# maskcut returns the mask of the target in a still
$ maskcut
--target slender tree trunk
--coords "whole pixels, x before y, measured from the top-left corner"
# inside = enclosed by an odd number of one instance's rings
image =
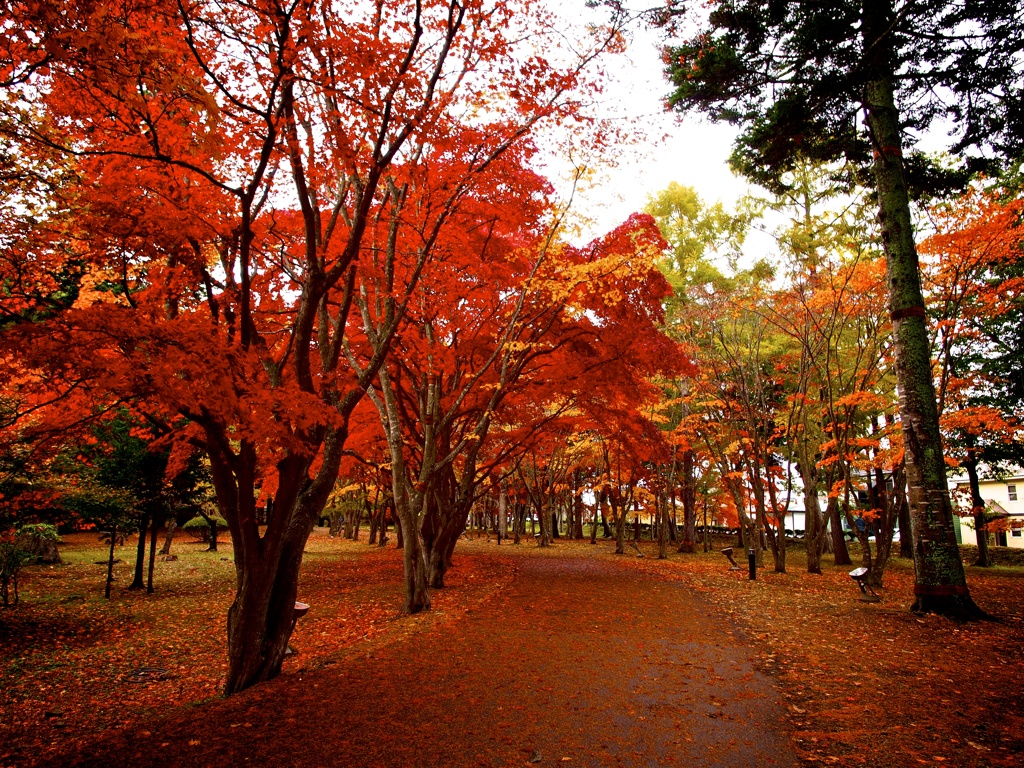
[[[389,513],[391,509],[391,503],[389,499],[385,498],[384,502],[380,505],[379,516],[379,530],[378,547],[385,547],[388,541]],[[400,527],[396,524],[396,530]]]
[[[507,522],[508,502],[507,489],[503,480],[499,485],[498,516],[498,526],[499,536],[498,543],[500,546],[501,540],[506,534],[507,530]]]
[[[912,610],[965,618],[979,617],[981,613],[971,598],[955,538],[931,366],[930,347],[925,321],[925,310],[903,166],[901,128],[894,101],[893,64],[890,26],[893,12],[891,0],[864,0],[863,36],[872,79],[865,84],[865,107],[874,150],[873,166],[889,285],[890,312],[893,324],[894,358],[904,445],[915,562],[915,600]]]
[[[658,559],[667,559],[668,535],[668,517],[667,500],[665,494],[660,494],[658,536]]]
[[[430,609],[431,603],[428,591],[427,570],[424,554],[424,546],[415,515],[410,512],[408,504],[397,504],[399,521],[403,531],[403,565],[405,585],[405,602],[403,608],[404,614],[414,614]]]
[[[978,551],[978,556],[975,565],[982,567],[988,567],[992,566],[988,544],[988,534],[984,500],[980,491],[980,482],[977,467],[977,460],[971,452],[968,459],[964,461],[964,466],[968,474]]]
[[[774,559],[774,570],[778,573],[786,573],[787,541],[785,531],[785,512],[780,510],[774,479],[769,473],[767,481],[768,498],[774,525],[768,527],[769,540],[772,548]]]
[[[896,499],[896,488],[902,483],[902,479],[896,476],[903,470],[897,469],[892,478],[894,491],[890,494],[887,489],[885,474],[881,468],[876,466],[874,473],[874,482],[869,484],[871,504],[874,509],[878,510],[878,516],[875,525],[875,555],[872,569],[869,575],[869,584],[873,587],[882,587],[884,571],[891,556],[893,539],[897,514]],[[873,419],[872,424],[874,432],[880,432],[878,421]],[[877,459],[878,453],[877,447],[874,452]]]
[[[111,525],[110,538],[110,545],[108,559],[107,577],[105,587],[105,599],[110,599],[111,587],[113,580],[113,570],[115,550],[115,546],[117,531],[116,525]]]
[[[611,503],[613,514],[615,518],[615,533],[616,543],[615,554],[625,554],[624,545],[625,538],[626,516],[624,505],[620,506],[615,495],[613,495]]]
[[[682,471],[683,475],[682,482],[682,498],[684,518],[682,539],[678,551],[689,553],[695,551],[695,504],[696,500],[694,476],[694,458],[692,449],[686,449],[683,454]],[[675,490],[673,482],[672,493],[672,503],[673,515],[675,510]]]
[[[764,561],[762,541],[765,537],[766,517],[764,480],[762,474],[763,461],[756,444],[752,455],[747,462],[747,469],[754,498],[754,512],[753,510],[755,552],[757,568],[764,568]]]
[[[913,559],[913,538],[910,517],[909,506],[907,498],[905,476],[905,469],[899,473],[899,482],[894,488],[894,502],[897,506],[897,517],[900,534],[900,546],[899,557],[909,559]]]
[[[702,538],[703,553],[706,553],[710,551],[710,534],[708,528],[707,505],[707,496],[702,494],[703,531]]]
[[[130,590],[141,589],[145,587],[144,575],[145,569],[145,563],[146,541],[150,516],[147,514],[140,515],[136,557],[133,580],[128,588]]]
[[[369,524],[370,528],[369,533],[368,544],[372,546],[376,544],[379,524],[379,520],[374,510],[368,510],[369,518]]]
[[[149,555],[147,583],[147,593],[151,594],[154,592],[153,581],[153,577],[159,525],[158,527],[156,517],[154,516],[151,527],[151,537]]]

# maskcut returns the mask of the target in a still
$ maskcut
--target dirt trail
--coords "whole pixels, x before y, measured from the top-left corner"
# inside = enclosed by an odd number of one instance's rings
[[[438,767],[539,765],[584,766],[794,766],[784,715],[771,679],[755,670],[752,650],[737,629],[678,583],[657,580],[624,558],[553,556],[515,556],[516,576],[507,590],[455,623],[403,638],[370,653],[356,653],[332,668],[286,676],[243,694],[140,727],[143,735],[119,734],[65,764],[125,766],[409,766]]]

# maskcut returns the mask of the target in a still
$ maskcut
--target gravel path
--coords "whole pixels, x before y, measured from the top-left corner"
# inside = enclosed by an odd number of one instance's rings
[[[795,766],[779,695],[771,679],[757,671],[749,641],[730,623],[679,584],[655,579],[628,559],[553,555],[482,555],[515,558],[516,577],[497,598],[467,613],[462,620],[410,635],[375,650],[358,652],[331,668],[287,676],[242,694],[144,726],[140,733],[119,734],[68,764],[146,766],[415,766],[449,768],[528,765],[593,766]]]

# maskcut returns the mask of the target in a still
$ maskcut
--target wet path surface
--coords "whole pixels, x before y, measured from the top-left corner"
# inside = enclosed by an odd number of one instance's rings
[[[212,703],[169,720],[148,724],[144,735],[123,734],[75,761],[78,765],[271,766],[509,766],[513,765],[610,766],[794,766],[783,710],[771,679],[756,670],[752,650],[736,629],[678,583],[657,580],[624,559],[536,556],[515,558],[516,577],[502,594],[453,623],[396,641],[370,654],[358,653],[330,668],[286,677],[227,700]]]

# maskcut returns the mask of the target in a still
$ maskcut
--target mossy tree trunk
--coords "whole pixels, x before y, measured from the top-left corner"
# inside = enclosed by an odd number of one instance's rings
[[[925,321],[925,309],[903,165],[901,128],[894,98],[894,72],[890,26],[893,13],[891,0],[865,0],[862,20],[866,55],[865,66],[871,78],[865,85],[864,100],[874,153],[873,169],[878,201],[878,213],[887,267],[890,311],[893,325],[894,355],[904,447],[915,566],[915,601],[912,609],[962,618],[976,617],[981,613],[970,596],[955,537],[931,366],[930,346]]]

